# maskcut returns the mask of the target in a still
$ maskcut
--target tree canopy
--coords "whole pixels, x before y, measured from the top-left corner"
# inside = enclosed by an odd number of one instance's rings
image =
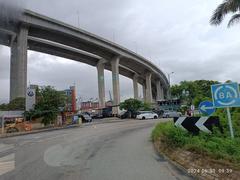
[[[141,101],[136,99],[131,98],[124,101],[125,102],[120,103],[120,108],[121,110],[124,109],[131,112],[135,112],[141,110],[149,110],[151,109],[151,105],[147,103],[145,103]]]
[[[18,98],[17,98],[11,101],[9,102],[11,103],[5,104],[1,104],[0,106],[0,110],[6,111],[21,110],[25,110],[25,98],[20,98],[22,97]]]
[[[141,108],[143,107],[143,105],[142,101],[135,99],[131,98],[124,101],[125,102],[120,103],[120,108],[121,110],[124,109],[132,112],[137,111]]]
[[[59,107],[63,107],[65,105],[66,99],[64,92],[58,91],[54,89],[54,88],[50,86],[46,86],[46,87],[39,89],[38,88],[36,93],[37,95],[37,99],[35,107],[35,109],[24,113],[28,120],[29,119],[37,117],[43,117],[42,123],[46,124],[45,125],[50,123],[54,121],[56,118],[59,111]]]
[[[231,18],[228,23],[228,27],[229,27],[238,22],[239,22],[240,18],[240,0],[224,0],[215,10],[210,20],[210,24],[214,25],[218,25],[221,24],[224,18],[227,14],[233,14]]]
[[[206,80],[197,80],[195,81],[183,81],[178,85],[173,85],[171,88],[171,93],[173,98],[178,98],[183,102],[188,105],[195,104],[193,105],[198,106],[201,101],[211,99],[211,85],[215,84],[219,84],[219,82],[218,81]]]

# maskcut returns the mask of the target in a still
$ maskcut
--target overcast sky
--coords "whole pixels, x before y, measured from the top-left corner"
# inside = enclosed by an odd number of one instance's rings
[[[229,29],[226,26],[228,16],[221,26],[215,27],[209,25],[209,20],[213,11],[222,0],[184,0],[182,1],[176,0],[111,0],[35,0],[14,0],[21,6],[62,21],[81,28],[115,42],[144,56],[157,65],[164,73],[175,72],[171,77],[172,83],[178,83],[183,80],[190,80],[205,79],[223,81],[229,80],[240,81],[240,76],[238,72],[240,65],[240,51],[239,24]],[[95,68],[88,65],[40,53],[28,51],[28,80],[31,84],[46,85],[51,85],[59,89],[66,89],[71,85],[76,84],[78,95],[86,100],[97,97],[97,73]],[[7,102],[9,98],[10,54],[10,49],[0,45],[0,102]],[[120,82],[121,96],[124,98],[133,96],[132,81],[127,78],[121,77]],[[106,92],[106,97],[109,98],[108,90],[111,90],[111,73],[105,70]]]

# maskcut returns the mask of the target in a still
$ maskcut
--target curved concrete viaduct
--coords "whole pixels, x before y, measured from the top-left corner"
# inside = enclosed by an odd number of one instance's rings
[[[163,99],[168,96],[169,83],[166,77],[160,69],[152,63],[144,58],[129,50],[105,39],[85,31],[48,17],[36,13],[28,10],[25,10],[19,22],[12,28],[0,27],[0,43],[11,47],[10,84],[10,98],[11,100],[17,97],[25,97],[27,85],[27,50],[32,50],[82,62],[97,67],[98,77],[99,102],[101,107],[105,107],[105,96],[104,73],[104,69],[112,71],[113,99],[113,104],[118,106],[120,99],[119,74],[133,79],[134,98],[138,98],[138,83],[143,84],[143,92],[145,101],[151,103],[154,99],[156,100]],[[113,113],[117,114],[117,109],[116,107]]]

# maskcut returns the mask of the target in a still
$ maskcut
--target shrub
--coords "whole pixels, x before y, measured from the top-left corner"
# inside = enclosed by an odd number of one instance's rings
[[[214,128],[213,133],[209,134],[202,132],[197,135],[193,135],[184,130],[181,129],[174,126],[173,122],[168,122],[166,123],[160,123],[156,126],[152,132],[152,140],[155,141],[160,139],[164,139],[165,145],[174,148],[178,147],[187,150],[209,156],[215,159],[222,159],[227,160],[231,162],[240,163],[240,138],[236,137],[235,139],[231,139],[228,134],[224,131],[224,133],[221,133],[218,128]]]

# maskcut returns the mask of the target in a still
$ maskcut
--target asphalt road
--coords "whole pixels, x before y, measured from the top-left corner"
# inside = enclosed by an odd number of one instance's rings
[[[21,136],[13,137],[4,139],[0,139],[0,179],[3,180],[90,180],[158,180],[191,179],[188,175],[161,157],[157,155],[153,148],[150,138],[151,131],[158,120],[147,120],[143,121],[135,120],[121,122],[96,124],[79,128],[68,129]]]

